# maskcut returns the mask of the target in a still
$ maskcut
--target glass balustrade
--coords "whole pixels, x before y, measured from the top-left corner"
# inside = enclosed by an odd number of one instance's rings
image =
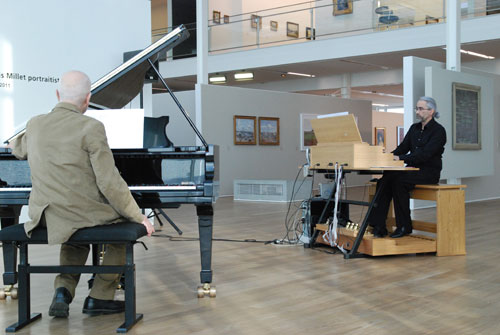
[[[209,18],[208,22],[209,54],[215,54],[299,43],[310,43],[316,40],[327,39],[399,29],[443,23],[446,17],[445,0],[323,0],[300,2],[290,5],[270,8],[233,15],[228,15],[217,8],[218,1],[209,1]],[[469,19],[487,15],[500,13],[500,0],[464,0],[460,2],[462,19]],[[176,47],[164,57],[176,59],[196,55],[196,50],[192,43],[189,48]],[[153,31],[153,41],[169,32],[171,28]],[[187,23],[187,27],[191,35],[196,35],[196,23]]]

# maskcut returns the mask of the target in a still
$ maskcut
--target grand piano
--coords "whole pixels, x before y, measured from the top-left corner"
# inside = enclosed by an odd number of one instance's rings
[[[156,215],[160,212],[166,216],[162,208],[176,208],[183,204],[192,204],[196,206],[198,218],[201,264],[200,278],[202,285],[198,289],[198,297],[205,295],[215,296],[215,287],[211,286],[212,279],[211,258],[212,248],[213,206],[218,194],[218,147],[207,143],[161,76],[156,65],[160,52],[164,52],[174,47],[190,36],[185,26],[180,26],[98,80],[91,85],[92,96],[89,107],[95,109],[121,109],[140,93],[143,87],[146,77],[161,81],[172,97],[199,139],[202,145],[188,146],[174,146],[166,134],[167,116],[157,118],[145,118],[144,148],[112,149],[116,166],[127,183],[140,208],[151,209]],[[11,154],[9,149],[0,149],[0,219],[2,228],[18,223],[22,206],[27,205],[31,189],[30,170],[27,161],[19,161]],[[3,245],[4,267],[3,281],[5,286],[11,286],[17,283],[16,262],[16,248],[10,245]],[[20,134],[24,130],[10,138],[7,142]]]

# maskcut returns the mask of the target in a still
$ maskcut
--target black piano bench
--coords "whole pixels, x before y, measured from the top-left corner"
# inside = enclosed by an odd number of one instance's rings
[[[18,267],[18,322],[6,328],[6,332],[15,332],[41,317],[41,313],[30,313],[30,273],[119,273],[124,275],[125,281],[125,322],[117,329],[117,333],[125,333],[135,325],[144,316],[136,313],[135,268],[133,252],[133,247],[137,240],[147,234],[145,227],[141,224],[127,222],[80,229],[74,233],[68,242],[75,244],[92,244],[94,251],[100,244],[126,244],[126,265],[108,266],[99,265],[99,261],[94,256],[93,265],[73,266],[62,266],[58,265],[48,266],[32,266],[28,260],[28,244],[47,244],[47,229],[41,227],[34,230],[30,239],[26,236],[23,224],[13,225],[0,230],[0,239],[4,246],[10,244],[19,248],[20,254],[20,259]]]

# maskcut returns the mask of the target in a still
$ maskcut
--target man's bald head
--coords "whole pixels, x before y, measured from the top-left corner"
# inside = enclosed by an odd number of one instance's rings
[[[85,73],[78,71],[71,71],[64,73],[61,79],[59,87],[57,91],[57,95],[60,102],[67,102],[73,104],[79,108],[82,113],[87,109],[90,98],[90,91],[91,83],[89,77]]]

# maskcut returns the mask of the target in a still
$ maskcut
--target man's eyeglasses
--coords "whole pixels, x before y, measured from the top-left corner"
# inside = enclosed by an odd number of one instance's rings
[[[418,106],[414,108],[415,111],[430,110],[431,110],[431,108],[427,108],[419,107]]]

